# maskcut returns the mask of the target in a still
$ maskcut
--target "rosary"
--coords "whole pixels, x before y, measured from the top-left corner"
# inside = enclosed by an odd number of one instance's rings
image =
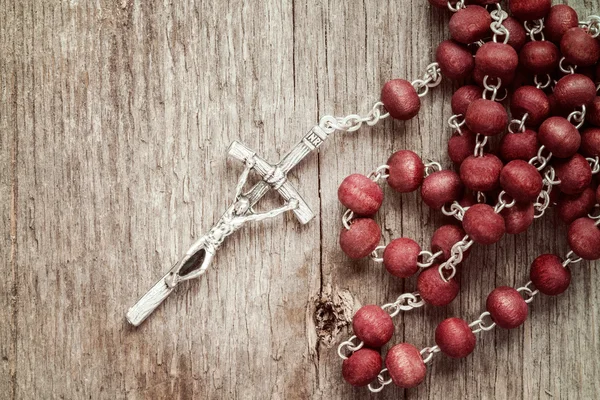
[[[428,364],[439,351],[452,358],[465,358],[475,349],[478,334],[495,328],[512,329],[522,325],[528,316],[528,306],[539,293],[551,296],[562,294],[572,281],[569,267],[585,260],[600,260],[600,190],[592,180],[600,171],[600,54],[600,17],[592,16],[580,21],[577,12],[567,5],[551,6],[551,0],[509,0],[510,17],[497,0],[470,0],[428,0],[434,7],[447,8],[453,13],[449,23],[450,39],[438,45],[435,60],[418,80],[393,79],[383,86],[380,99],[366,116],[323,117],[278,164],[271,164],[239,142],[232,142],[228,154],[244,164],[231,205],[207,234],[196,241],[181,259],[127,312],[127,320],[134,326],[140,325],[182,282],[203,276],[224,240],[247,222],[264,220],[291,210],[303,225],[313,219],[313,212],[286,177],[288,172],[336,131],[354,131],[389,117],[405,121],[418,115],[422,98],[444,78],[466,83],[452,95],[449,125],[454,132],[448,142],[448,153],[458,172],[442,168],[438,162],[424,162],[414,151],[399,150],[369,175],[353,174],[344,179],[338,190],[338,199],[345,208],[339,242],[343,252],[353,259],[369,257],[398,279],[418,274],[416,291],[400,295],[394,302],[382,306],[368,305],[359,308],[352,320],[353,336],[339,345],[343,378],[353,386],[367,386],[370,391],[379,392],[392,383],[402,388],[413,388],[424,381]],[[571,250],[565,255],[542,254],[531,263],[529,281],[518,289],[500,285],[487,296],[485,311],[471,322],[458,318],[449,318],[438,324],[434,335],[435,345],[420,349],[406,342],[391,346],[383,362],[381,351],[394,334],[394,316],[425,305],[444,306],[452,302],[459,292],[456,272],[474,244],[493,245],[505,235],[523,233],[553,205],[560,219],[569,225],[567,239]],[[429,251],[410,238],[399,238],[380,246],[381,230],[372,217],[382,205],[384,194],[379,184],[384,181],[399,194],[419,190],[424,204],[460,222],[439,227],[432,236]],[[257,214],[252,207],[272,188],[286,201],[283,207]],[[246,192],[244,187],[252,170],[263,179]],[[503,135],[495,152],[491,151],[489,140]],[[511,117],[502,103],[509,98]]]

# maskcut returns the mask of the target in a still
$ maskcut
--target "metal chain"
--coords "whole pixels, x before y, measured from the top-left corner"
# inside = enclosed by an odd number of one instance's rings
[[[579,26],[587,30],[587,31],[593,38],[597,38],[600,34],[600,17],[595,15],[594,15],[587,17],[587,20],[581,21],[579,22]]]
[[[439,257],[443,255],[443,251],[439,251],[435,253],[428,251],[425,250],[420,252],[417,258],[417,260],[421,259],[423,261],[417,261],[417,266],[420,268],[427,268],[431,266],[435,263],[435,260]]]
[[[517,289],[516,290],[523,295],[524,295],[525,301],[525,302],[529,304],[530,303],[534,300],[534,297],[540,292],[537,289],[533,290],[529,287],[534,284],[530,280],[529,282],[524,285],[524,286]]]
[[[360,350],[364,345],[364,342],[360,341],[357,345],[353,341],[357,339],[357,336],[353,336],[348,339],[348,340],[341,343],[338,347],[338,356],[344,360],[348,359],[348,355],[347,357],[342,351],[343,351],[345,347],[348,351],[353,352]]]
[[[571,124],[572,123],[578,129],[580,129],[583,125],[585,121],[586,112],[587,110],[585,105],[581,105],[581,110],[578,110],[571,112],[567,118]]]
[[[438,172],[442,170],[441,164],[437,162],[431,160],[427,160],[428,162],[424,164],[425,169],[424,176],[427,177],[433,173]]]
[[[586,159],[590,165],[592,172],[593,175],[598,174],[600,171],[600,157],[596,156],[595,158],[586,158]]]
[[[540,89],[545,89],[549,87],[552,83],[553,82],[552,77],[548,74],[545,75],[546,81],[545,82],[541,82],[539,79],[539,76],[536,74],[534,77],[534,82],[537,88]]]
[[[562,264],[564,268],[571,264],[575,264],[581,262],[582,260],[583,259],[575,255],[574,250],[573,252],[572,250],[568,252]]]
[[[392,383],[392,379],[390,378],[386,379],[384,376],[387,372],[389,376],[388,370],[387,368],[383,368],[380,372],[377,377],[377,382],[379,385],[379,387],[371,386],[374,384],[370,383],[368,386],[368,388],[371,392],[376,393],[381,392],[384,388],[386,386]]]
[[[574,74],[577,67],[576,65],[565,65],[566,58],[564,57],[563,56],[560,60],[559,64],[559,68],[563,73],[568,74]]]
[[[505,95],[501,98],[497,98],[499,89],[500,89],[503,81],[499,78],[494,78],[498,81],[495,85],[488,83],[488,79],[490,79],[490,76],[486,75],[483,80],[484,90],[482,94],[482,99],[488,99],[488,92],[491,92],[491,96],[489,100],[501,102],[501,101],[505,100],[508,95],[508,92],[505,88]]]
[[[524,23],[524,27],[529,36],[532,42],[537,40],[544,41],[545,37],[543,32],[544,26],[544,19],[537,19],[539,20],[525,21]],[[539,34],[541,38],[536,39],[535,35]],[[532,26],[528,25],[531,23]]]
[[[493,20],[490,26],[493,33],[493,41],[498,43],[498,36],[504,36],[503,43],[506,44],[508,43],[510,37],[510,33],[503,23],[508,17],[508,13],[501,8],[500,4],[496,4],[497,8],[490,13]]]
[[[552,157],[552,153],[550,151],[547,156],[543,156],[544,150],[545,150],[545,146],[541,145],[539,149],[537,155],[530,160],[529,159],[529,163],[538,169],[538,171],[542,171],[548,164]]]
[[[474,152],[474,156],[477,157],[482,157],[484,153],[484,149],[486,145],[488,142],[488,136],[485,136],[481,134],[477,133],[476,138]]]
[[[462,114],[455,114],[450,117],[448,121],[448,125],[454,130],[458,132],[458,133],[462,135],[462,126],[464,126],[466,122],[466,121]]]
[[[505,209],[507,209],[511,208],[516,205],[516,200],[512,199],[509,203],[504,198],[504,196],[508,194],[504,191],[504,190],[499,193],[498,197],[498,201],[494,208],[494,211],[499,214],[501,212]]]
[[[422,307],[425,303],[418,292],[411,293],[405,293],[400,295],[393,303],[389,303],[382,306],[382,309],[389,313],[390,317],[394,318],[402,311],[410,311],[414,309]]]
[[[511,133],[515,133],[519,132],[521,133],[525,132],[526,128],[525,127],[525,123],[530,114],[526,113],[525,113],[521,119],[522,120],[516,119],[511,120],[511,121],[508,126],[508,131]],[[516,125],[516,129],[515,131],[515,127]]]
[[[490,313],[486,311],[481,314],[476,320],[472,322],[469,326],[472,330],[473,333],[478,333],[482,331],[488,331],[494,328],[496,325],[491,318]],[[489,325],[485,325],[486,318],[489,318]],[[476,329],[472,329],[475,328],[476,326]]]
[[[442,77],[441,70],[438,63],[435,62],[428,65],[424,74],[421,79],[417,79],[412,82],[412,85],[415,89],[419,97],[425,96],[429,91],[429,89],[437,86],[442,82]]]
[[[423,358],[423,362],[426,364],[430,362],[432,359],[434,354],[441,351],[440,347],[436,345],[431,347],[426,347],[421,350],[420,353]]]
[[[467,7],[465,5],[465,0],[459,0],[454,4],[450,1],[447,2],[449,10],[453,12],[457,12],[462,9]]]
[[[367,176],[368,178],[377,183],[378,182],[382,179],[387,179],[389,176],[389,165],[382,165],[378,167]]]
[[[344,213],[342,217],[342,223],[344,227],[346,230],[350,230],[350,227],[352,223],[352,221],[354,217],[354,212],[349,209],[347,209]]]
[[[383,261],[383,255],[380,255],[379,252],[381,252],[385,250],[386,246],[378,246],[371,252],[370,256],[373,261],[378,263],[382,263]]]
[[[551,200],[550,195],[552,191],[554,186],[560,184],[560,180],[556,180],[556,174],[554,168],[550,166],[547,169],[544,174],[543,181],[543,188],[539,195],[534,204],[535,213],[533,217],[537,219],[542,217],[547,209],[551,204]]]
[[[337,117],[328,115],[321,118],[319,123],[319,127],[324,130],[328,135],[336,131],[353,132],[361,128],[365,122],[368,126],[373,126],[382,120],[388,118],[390,114],[384,109],[384,104],[379,101],[372,108],[366,116],[361,116],[357,114],[353,114],[343,117]]]
[[[453,278],[456,273],[456,266],[461,263],[464,257],[464,253],[474,244],[474,240],[470,239],[468,235],[465,235],[464,238],[454,244],[451,249],[451,254],[449,258],[443,263],[439,266],[438,271],[442,279],[446,282]],[[450,271],[450,276],[444,276],[444,272]]]
[[[470,207],[464,207],[460,205],[457,201],[454,201],[450,206],[450,211],[446,210],[446,205],[443,206],[441,210],[444,215],[453,217],[460,221],[462,221],[465,213],[468,209]]]

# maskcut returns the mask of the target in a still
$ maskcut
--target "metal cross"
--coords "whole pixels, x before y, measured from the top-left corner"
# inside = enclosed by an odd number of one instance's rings
[[[243,162],[245,167],[238,181],[234,201],[209,232],[194,243],[179,262],[178,262],[145,294],[129,310],[126,317],[130,324],[138,326],[172,293],[180,282],[197,278],[204,274],[211,263],[216,252],[226,238],[241,227],[247,222],[264,220],[291,210],[302,224],[309,222],[315,215],[293,186],[287,179],[287,173],[328,138],[328,133],[318,126],[309,131],[277,165],[270,164],[238,141],[233,141],[228,150],[229,155]],[[286,200],[285,206],[263,213],[255,213],[252,208],[272,187]],[[243,194],[243,188],[252,169],[263,178],[247,192]]]

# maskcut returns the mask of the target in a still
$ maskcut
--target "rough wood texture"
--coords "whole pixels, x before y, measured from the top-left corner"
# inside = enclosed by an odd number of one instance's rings
[[[9,399],[52,398],[268,398],[364,398],[369,392],[348,387],[341,379],[341,365],[334,346],[349,335],[347,323],[359,304],[387,302],[416,285],[389,277],[381,267],[368,262],[349,262],[337,248],[341,209],[336,199],[337,184],[351,172],[369,172],[397,149],[408,148],[449,165],[445,150],[452,86],[446,82],[427,97],[419,118],[405,124],[390,121],[355,134],[336,134],[319,153],[292,171],[290,178],[320,217],[303,227],[291,216],[244,228],[219,252],[213,269],[201,280],[182,287],[138,330],[126,326],[124,313],[181,255],[192,241],[207,230],[229,203],[241,164],[225,158],[228,144],[237,138],[270,161],[277,161],[324,114],[364,113],[376,101],[381,85],[391,77],[417,77],[432,58],[436,44],[447,37],[448,12],[433,10],[426,1],[267,1],[261,2],[96,0],[92,1],[1,0],[0,27],[0,170],[0,218],[3,236],[0,248],[0,394]],[[495,330],[482,336],[473,355],[462,362],[437,356],[423,386],[406,392],[392,387],[374,398],[461,398],[588,399],[600,396],[599,262],[573,268],[573,286],[559,298],[538,297],[525,327],[511,331]],[[526,283],[529,264],[538,252],[566,253],[565,230],[551,213],[528,234],[506,238],[497,246],[474,250],[461,276],[462,290],[457,301],[445,309],[425,308],[399,317],[394,341],[408,341],[420,347],[432,344],[435,324],[451,314],[473,319],[483,310],[486,295],[496,286]],[[445,220],[422,205],[417,195],[399,196],[388,191],[384,211],[378,216],[386,240],[399,235],[411,237],[427,246],[431,233]],[[571,1],[583,16],[600,8],[598,1]]]

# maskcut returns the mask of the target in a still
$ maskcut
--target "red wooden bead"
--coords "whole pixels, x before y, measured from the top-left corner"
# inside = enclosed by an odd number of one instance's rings
[[[586,121],[595,126],[600,128],[600,98],[598,95],[588,106],[586,111]]]
[[[508,124],[508,115],[506,110],[501,104],[491,100],[479,99],[474,101],[469,105],[465,119],[467,127],[473,132],[482,134],[488,136],[494,136],[504,132]]]
[[[490,314],[493,321],[500,327],[506,329],[512,329],[518,327],[527,319],[528,313],[528,309],[527,304],[518,291],[513,288],[505,286],[501,286],[492,291],[488,297],[486,303],[486,309]]]
[[[529,129],[521,133],[508,133],[501,140],[499,152],[502,159],[506,162],[519,159],[521,160],[528,161],[537,155],[539,145],[536,132]]]
[[[544,254],[535,259],[531,266],[530,273],[530,279],[538,290],[545,295],[557,295],[563,293],[569,286],[571,279],[571,274],[570,270],[562,265],[562,261],[558,256],[550,254]]]
[[[484,76],[487,75],[491,78],[499,78],[505,86],[509,84],[513,81],[519,62],[519,57],[514,48],[507,44],[492,42],[487,42],[477,50],[475,57],[475,63],[476,67]]]
[[[539,172],[534,166],[523,160],[515,160],[508,163],[502,170],[500,176],[500,184],[507,194],[513,198],[518,202],[534,202],[537,198],[541,191],[543,186],[542,178]]]
[[[431,249],[434,254],[442,250],[443,254],[437,258],[438,260],[445,261],[451,257],[451,250],[454,245],[465,237],[466,233],[460,226],[454,225],[443,225],[434,232],[431,241]],[[464,256],[468,255],[464,252]]]
[[[362,258],[367,256],[378,246],[381,236],[381,232],[380,228],[374,220],[369,218],[360,218],[353,221],[349,229],[342,228],[339,241],[341,249],[351,258],[356,259]]]
[[[556,209],[559,217],[565,223],[569,224],[576,220],[576,219],[584,217],[591,213],[596,203],[595,191],[591,187],[587,187],[582,193],[573,195],[566,195],[562,194],[559,199]]]
[[[400,278],[406,278],[415,274],[419,268],[417,264],[419,255],[421,248],[414,240],[407,238],[400,238],[392,241],[385,248],[383,255],[383,263],[388,272],[393,275]]]
[[[525,126],[535,127],[539,126],[550,114],[550,103],[546,94],[541,90],[533,86],[524,86],[515,90],[511,99],[511,105],[510,107],[513,118],[520,119],[526,114],[528,115],[525,121]]]
[[[525,232],[530,227],[534,220],[535,211],[533,203],[516,203],[513,207],[504,209],[501,213],[501,215],[505,221],[506,233],[509,234],[519,234]]]
[[[591,66],[597,63],[600,57],[600,43],[582,28],[576,27],[567,30],[562,37],[560,44],[560,48],[563,55],[568,63],[582,67]]]
[[[596,86],[590,78],[581,74],[569,74],[560,79],[556,84],[554,89],[554,93],[556,100],[560,106],[570,111],[579,106],[592,103],[596,96]]]
[[[448,142],[448,154],[450,158],[455,164],[459,165],[468,157],[474,154],[476,143],[476,135],[467,129],[462,129],[462,133],[456,132],[451,136]]]
[[[388,159],[387,164],[389,167],[389,176],[387,179],[388,184],[395,190],[401,193],[406,193],[411,192],[419,188],[423,182],[425,167],[420,157],[415,153],[409,150],[401,150],[396,152]]]
[[[421,104],[420,99],[415,89],[410,82],[402,79],[396,79],[386,82],[382,90],[381,99],[386,109],[393,118],[400,120],[407,120],[411,119],[418,114]]]
[[[560,180],[559,189],[566,194],[577,194],[582,192],[591,184],[592,176],[592,171],[590,166],[586,159],[579,154],[575,154],[571,159],[556,161],[554,164],[557,179]]]
[[[466,321],[458,318],[448,318],[440,323],[435,330],[435,342],[443,353],[452,358],[463,358],[469,355],[474,350],[476,343],[476,338],[474,334]]]
[[[378,351],[367,348],[362,348],[354,353],[342,363],[342,376],[351,386],[362,387],[367,385],[377,378],[383,366],[383,361],[381,356]]]
[[[513,47],[516,51],[520,51],[527,41],[528,37],[527,33],[523,26],[519,21],[512,17],[508,17],[507,19],[503,21],[502,25],[508,30],[509,34],[509,39],[507,44]]]
[[[490,245],[499,241],[503,236],[505,232],[505,222],[501,215],[496,213],[492,207],[486,204],[476,204],[469,208],[465,213],[463,220],[463,227],[466,233],[477,243],[485,245]]]
[[[391,348],[388,352],[385,362],[386,367],[394,384],[402,388],[412,388],[417,386],[425,380],[426,372],[426,368],[419,350],[411,344],[405,343],[400,343]]]
[[[439,44],[436,53],[436,60],[443,75],[454,80],[464,79],[470,76],[474,67],[474,61],[473,56],[469,50],[463,45],[457,43],[451,40],[446,40]]]
[[[482,98],[482,89],[475,85],[467,85],[461,87],[456,91],[452,97],[451,101],[451,105],[452,111],[455,115],[461,115],[465,116],[468,108],[470,104],[474,101]]]
[[[568,232],[568,242],[570,247],[576,255],[586,260],[595,260],[600,259],[600,228],[595,225],[596,221],[587,217],[576,219],[569,227]]]
[[[544,33],[547,39],[555,43],[560,43],[561,40],[566,31],[574,27],[578,27],[579,19],[576,11],[572,7],[562,4],[552,6],[544,21],[545,28]]]
[[[379,348],[386,344],[391,338],[394,332],[394,325],[392,319],[388,313],[380,307],[376,305],[365,305],[358,310],[354,316],[352,322],[354,334],[368,347],[375,348]]]
[[[600,156],[600,128],[588,128],[582,132],[581,137],[581,149],[582,153],[590,157],[596,157]]]
[[[549,12],[551,8],[551,0],[509,0],[509,9],[514,17],[522,21],[529,21],[544,18]]]
[[[423,200],[430,208],[438,210],[442,208],[444,204],[453,202],[461,198],[464,187],[459,177],[455,172],[448,170],[441,170],[433,173],[424,179],[421,189],[421,196]]]
[[[541,144],[545,146],[548,151],[552,152],[553,156],[560,158],[568,158],[574,155],[579,149],[581,142],[581,136],[577,128],[570,123],[566,118],[556,116],[549,118],[543,122],[538,131],[538,139]]]
[[[444,306],[452,302],[459,292],[459,285],[455,278],[444,280],[439,273],[439,265],[435,264],[420,273],[417,280],[417,288],[423,300],[428,303],[434,306]]]
[[[338,199],[343,205],[358,215],[370,216],[374,214],[378,211],[382,204],[384,196],[383,191],[374,181],[363,175],[359,174],[352,174],[343,180],[338,190]]]
[[[499,158],[492,154],[485,154],[482,156],[470,156],[464,160],[460,167],[460,177],[466,187],[471,190],[485,192],[490,191],[498,187],[500,175],[503,168],[503,163]]]
[[[520,63],[525,69],[534,74],[541,75],[550,74],[554,72],[558,67],[560,59],[560,53],[558,47],[550,41],[531,41],[524,45],[519,55],[519,59]]]
[[[460,43],[467,44],[476,42],[486,37],[489,33],[492,20],[490,15],[485,8],[477,5],[470,5],[465,8],[460,10],[453,15],[449,22],[449,29],[452,39],[453,39]]]

